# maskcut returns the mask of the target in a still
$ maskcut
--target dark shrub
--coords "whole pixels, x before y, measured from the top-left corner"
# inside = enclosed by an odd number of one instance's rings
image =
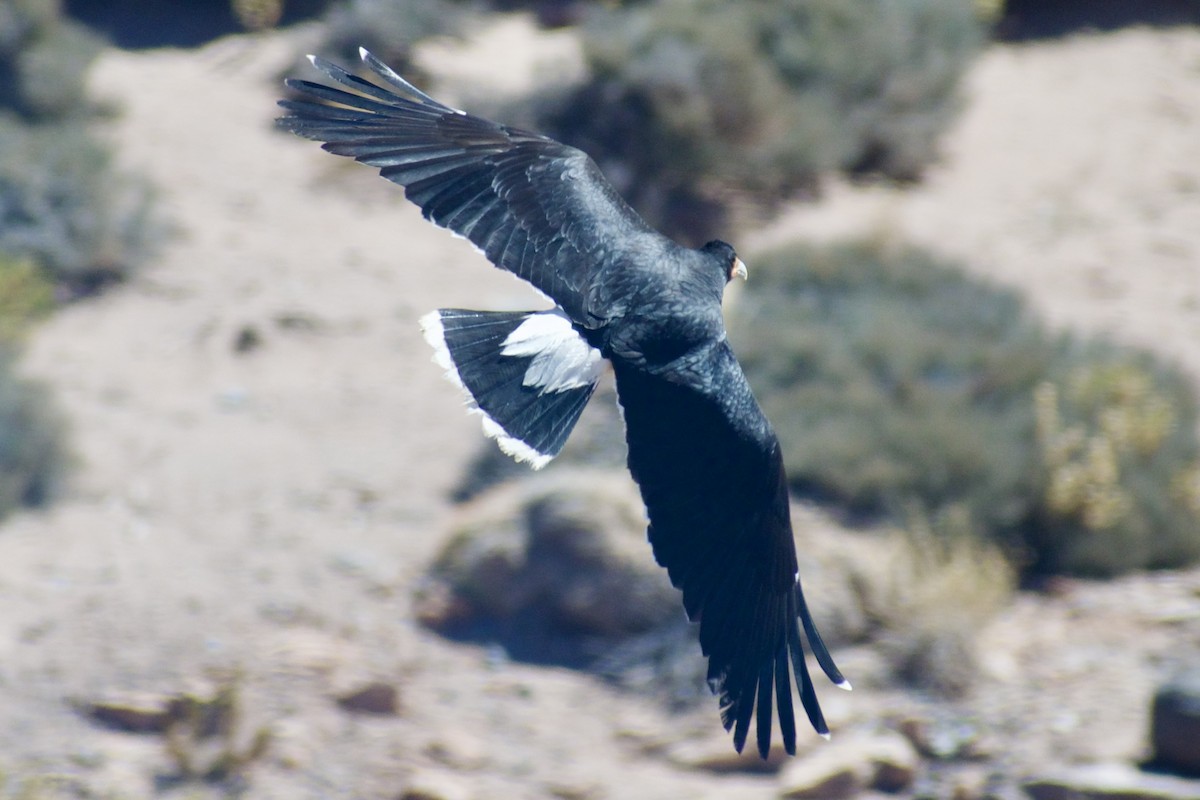
[[[108,149],[92,137],[80,122],[28,125],[0,115],[0,252],[33,260],[61,284],[74,291],[85,293],[120,277],[146,255],[157,233],[149,214],[149,190],[142,184],[115,172]]]
[[[1050,369],[1056,349],[1024,310],[1016,295],[973,281],[963,273],[914,250],[893,251],[863,243],[829,248],[797,247],[756,258],[747,287],[731,318],[731,336],[747,373],[785,443],[787,467],[794,487],[865,514],[899,513],[914,499],[930,510],[965,501],[991,526],[1009,529],[1023,521],[1037,481],[1027,468],[1035,460],[1033,390]]]
[[[359,47],[364,47],[409,78],[413,77],[409,64],[413,46],[423,38],[456,33],[466,18],[467,9],[463,4],[447,0],[349,0],[332,7],[323,18],[325,33],[317,52],[331,60],[350,64],[358,62]]]
[[[712,234],[713,210],[696,222],[695,208],[720,207],[728,190],[749,191],[764,199],[812,186],[828,170],[871,171],[902,180],[916,177],[935,155],[936,138],[955,112],[957,82],[983,39],[983,28],[970,0],[918,0],[904,4],[877,0],[821,0],[782,4],[760,0],[732,3],[721,0],[661,0],[645,5],[596,15],[585,29],[586,56],[594,77],[563,98],[544,100],[538,123],[595,156],[624,195],[654,222],[693,242]]]
[[[148,189],[116,172],[107,147],[91,137],[86,126],[95,113],[85,96],[86,69],[101,49],[102,42],[81,25],[63,17],[57,0],[23,0],[0,4],[0,255],[30,260],[71,291],[84,293],[120,276],[144,258],[155,233],[148,214]]]
[[[87,68],[101,49],[102,41],[84,27],[61,16],[60,3],[55,0],[22,0],[0,4],[0,107],[7,108],[29,120],[59,119],[77,115],[86,107],[84,80]]]
[[[932,517],[967,512],[969,524],[1014,550],[1028,570],[1100,574],[1184,564],[1200,557],[1200,519],[1193,507],[1197,458],[1196,405],[1182,376],[1145,353],[1048,335],[1026,312],[1016,294],[984,284],[920,251],[859,243],[828,248],[794,247],[756,258],[750,280],[731,320],[731,337],[763,405],[780,434],[792,487],[860,514],[905,518],[915,512]]]

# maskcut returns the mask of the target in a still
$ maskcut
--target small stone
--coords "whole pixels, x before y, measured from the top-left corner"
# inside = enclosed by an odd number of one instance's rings
[[[874,770],[871,786],[876,790],[891,793],[904,791],[913,784],[920,761],[920,757],[915,748],[907,739],[898,733],[888,731],[872,736],[862,749],[863,754],[869,758]]]
[[[399,713],[399,693],[395,686],[382,681],[371,681],[337,697],[337,702],[340,707],[351,712],[381,715],[395,715]]]
[[[397,796],[396,800],[469,800],[472,795],[470,788],[459,778],[446,772],[427,770],[422,770],[411,776],[405,789]]]
[[[561,781],[557,781],[545,784],[545,790],[549,797],[556,798],[556,800],[596,800],[604,796],[604,789],[597,784],[589,782],[576,783]]]
[[[837,800],[854,796],[867,786],[872,776],[869,764],[849,748],[832,746],[818,748],[808,757],[792,762],[780,774],[778,796],[787,800]]]
[[[136,693],[117,693],[101,699],[90,701],[80,701],[75,704],[83,714],[103,726],[123,732],[163,734],[178,716],[178,700],[174,696],[154,693],[140,692]]]
[[[725,736],[697,741],[685,741],[668,747],[666,754],[670,762],[685,769],[702,770],[718,774],[748,773],[755,774],[771,774],[779,772],[788,758],[778,742],[774,743],[768,758],[764,760],[759,756],[752,741],[740,755]]]
[[[947,782],[952,800],[983,800],[990,797],[994,794],[989,788],[990,774],[988,769],[981,765],[969,765],[964,768],[957,770],[953,775],[949,776]]]
[[[261,347],[263,340],[262,335],[255,326],[247,325],[240,328],[234,337],[233,346],[233,351],[237,354],[247,354]]]
[[[1196,800],[1200,795],[1200,781],[1143,772],[1123,762],[1067,768],[1045,777],[1027,781],[1022,787],[1031,800]]]
[[[854,733],[836,736],[830,744],[815,746],[811,754],[784,767],[780,780],[782,798],[839,798],[854,795],[867,788],[890,793],[902,792],[913,785],[921,759],[911,743],[900,734],[890,731],[868,733]]]
[[[1172,680],[1158,689],[1153,700],[1151,728],[1151,742],[1153,750],[1153,762],[1156,767],[1185,775],[1200,776],[1200,670]]]
[[[473,771],[485,768],[490,762],[489,747],[485,741],[463,730],[450,730],[431,741],[424,748],[425,755],[434,761],[458,771]]]
[[[320,332],[324,327],[322,321],[315,316],[303,311],[287,311],[276,314],[273,321],[279,329],[291,332],[306,333]]]
[[[976,758],[983,756],[980,746],[979,732],[977,726],[966,720],[956,719],[924,719],[915,717],[902,720],[899,726],[899,730],[917,750],[920,755],[937,760],[952,760]]]

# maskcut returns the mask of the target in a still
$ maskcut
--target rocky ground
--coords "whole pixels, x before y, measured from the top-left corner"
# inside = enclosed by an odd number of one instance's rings
[[[0,536],[0,797],[213,797],[242,792],[253,798],[757,798],[855,793],[867,783],[923,796],[1020,797],[1023,782],[1089,764],[1114,780],[1146,756],[1150,698],[1160,680],[1200,662],[1200,572],[1142,575],[1102,584],[1063,582],[1050,594],[1023,594],[981,633],[982,673],[966,698],[950,704],[889,688],[876,653],[859,647],[838,654],[857,691],[820,687],[835,733],[832,746],[810,736],[799,759],[749,772],[730,762],[714,704],[679,714],[571,671],[512,663],[495,649],[446,641],[414,623],[413,590],[460,512],[445,499],[480,442],[478,426],[430,362],[415,319],[434,306],[530,307],[531,293],[406,207],[393,186],[270,129],[280,72],[292,68],[302,34],[230,38],[194,51],[107,52],[93,71],[94,92],[122,110],[109,131],[125,163],[154,180],[174,230],[157,261],[126,286],[59,312],[32,339],[23,371],[52,385],[72,425],[79,464],[68,496],[48,511],[15,516]],[[789,209],[739,245],[745,254],[797,236],[892,235],[947,252],[985,275],[1022,289],[1051,322],[1148,346],[1178,361],[1200,383],[1200,30],[1138,30],[989,49],[970,75],[964,116],[946,141],[945,160],[919,187],[833,187],[825,201]],[[573,69],[570,44],[531,49],[529,27],[516,19],[490,32],[474,50],[442,45],[425,53],[452,98],[517,52],[531,53],[529,74]],[[800,527],[837,538],[837,526],[812,509],[797,509]],[[1067,797],[1047,782],[1027,789],[1034,797]],[[1196,783],[1169,791],[1200,797]]]

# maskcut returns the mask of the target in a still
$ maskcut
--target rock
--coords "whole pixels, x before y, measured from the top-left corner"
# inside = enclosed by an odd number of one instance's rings
[[[867,784],[869,777],[867,765],[843,749],[822,749],[803,759],[792,763],[786,767],[780,777],[778,797],[794,800],[809,798],[813,800],[837,800],[850,797],[860,792]]]
[[[898,733],[888,731],[874,736],[864,746],[864,753],[869,756],[874,771],[870,786],[879,791],[894,793],[906,790],[913,784],[920,762],[920,757],[915,748],[907,739]]]
[[[115,693],[101,699],[76,701],[75,705],[85,716],[106,727],[129,733],[163,734],[180,715],[178,696],[145,692],[134,693]]]
[[[1066,768],[1049,776],[1028,781],[1022,787],[1031,800],[1195,800],[1200,797],[1200,781],[1144,772],[1122,762]]]
[[[779,798],[817,798],[833,800],[852,796],[867,788],[888,792],[901,792],[913,784],[921,760],[910,742],[896,732],[884,732],[838,736],[829,744],[815,747],[811,754],[784,767],[779,780]]]
[[[1200,776],[1200,670],[1179,677],[1160,687],[1155,694],[1152,707],[1151,742],[1153,753],[1153,762],[1156,767],[1186,775]]]
[[[465,730],[451,729],[443,732],[439,737],[430,741],[423,749],[424,754],[434,761],[457,771],[475,771],[487,767],[491,759],[491,748],[486,741]]]
[[[900,722],[899,730],[917,750],[920,755],[937,760],[955,760],[980,758],[985,756],[985,748],[981,747],[978,725],[970,720],[954,717],[942,717],[933,719],[910,717]]]
[[[647,540],[643,506],[631,480],[621,472],[561,468],[556,474],[542,475],[494,488],[465,507],[448,544],[443,548],[418,594],[415,611],[424,624],[447,635],[500,642],[513,658],[584,667],[615,643],[679,619],[679,596],[653,558]]]
[[[951,800],[983,800],[991,797],[992,793],[989,789],[990,774],[988,769],[981,765],[972,764],[957,770],[946,778],[944,784],[947,788]]]
[[[561,780],[547,783],[543,787],[548,796],[557,800],[598,800],[606,795],[602,786],[593,782],[566,782]]]
[[[396,800],[470,800],[472,793],[470,788],[462,779],[448,772],[429,770],[420,770],[410,777],[404,790],[397,796]]]
[[[399,693],[394,685],[381,681],[372,681],[341,694],[336,699],[338,705],[345,710],[352,712],[380,715],[396,715],[400,712]]]
[[[262,335],[257,328],[251,325],[245,325],[239,329],[234,338],[232,346],[234,352],[240,355],[249,353],[261,347],[263,343],[263,339]]]
[[[167,734],[175,726],[187,727],[197,738],[210,738],[227,732],[233,727],[238,714],[238,685],[236,679],[230,679],[218,685],[211,685],[205,681],[197,681],[188,689],[171,693],[139,692],[111,692],[100,699],[73,701],[74,707],[97,723],[113,729],[130,733]]]
[[[733,749],[728,738],[724,736],[715,736],[697,741],[685,741],[671,746],[665,751],[668,761],[685,769],[705,771],[718,774],[746,773],[757,774],[771,774],[779,772],[789,760],[779,743],[775,742],[766,761],[760,758],[752,743],[740,754]]]

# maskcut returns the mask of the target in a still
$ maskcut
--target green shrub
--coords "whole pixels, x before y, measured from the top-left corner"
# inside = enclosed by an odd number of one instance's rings
[[[856,513],[898,515],[915,499],[930,510],[966,502],[983,525],[1009,529],[1023,521],[1035,482],[1027,467],[1034,461],[1032,391],[1053,363],[1054,351],[1015,295],[971,280],[965,274],[914,250],[888,251],[886,247],[860,243],[829,248],[797,247],[756,258],[747,287],[731,318],[731,336],[748,375],[785,444],[786,465],[794,488],[835,502]]]
[[[880,0],[821,0],[782,4],[763,0],[729,3],[718,0],[660,0],[640,6],[596,15],[585,29],[585,52],[594,77],[565,97],[545,100],[536,112],[541,125],[596,157],[620,189],[651,220],[690,241],[709,235],[725,190],[750,191],[764,199],[812,186],[828,170],[869,171],[900,179],[916,178],[934,156],[937,136],[954,114],[958,80],[983,40],[983,27],[970,0],[917,0],[903,4]],[[707,212],[698,223],[693,220],[696,210]]]
[[[1041,384],[1035,396],[1039,465],[1043,491],[1037,523],[1030,530],[1039,568],[1105,575],[1120,571],[1124,563],[1150,567],[1172,567],[1200,559],[1200,507],[1195,503],[1200,454],[1194,434],[1197,423],[1196,401],[1182,376],[1145,355],[1100,348],[1098,352],[1072,354],[1071,363]]]
[[[969,279],[963,272],[915,250],[860,243],[825,248],[795,247],[759,257],[751,267],[751,278],[731,320],[731,335],[748,375],[784,443],[786,464],[793,489],[868,516],[906,516],[914,509],[933,518],[963,509],[974,527],[1014,552],[1027,570],[1111,574],[1135,568],[1181,565],[1200,558],[1200,519],[1189,505],[1191,472],[1198,460],[1195,403],[1182,376],[1143,353],[1050,336],[1030,317],[1015,294]]]
[[[18,378],[14,372],[12,353],[0,348],[0,518],[21,506],[39,506],[48,501],[54,494],[66,465],[66,457],[62,439],[62,423],[52,407],[46,391],[41,387]]]
[[[0,4],[0,107],[7,108],[28,120],[58,119],[77,115],[86,108],[84,83],[87,67],[100,51],[103,42],[83,26],[63,17],[59,0],[12,0]]]
[[[31,260],[9,258],[0,252],[0,347],[10,346],[20,341],[33,322],[50,311],[54,305],[54,288],[45,275]]]
[[[108,148],[93,138],[80,121],[31,125],[0,116],[0,251],[19,258],[31,259],[48,272],[54,280],[70,289],[85,293],[122,276],[147,255],[158,232],[149,214],[150,191],[144,184],[115,172]]]

